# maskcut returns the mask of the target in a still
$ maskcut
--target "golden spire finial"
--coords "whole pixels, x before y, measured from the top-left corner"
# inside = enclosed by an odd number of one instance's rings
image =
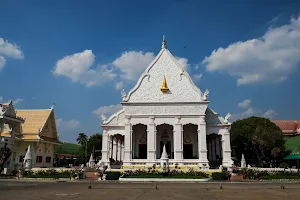
[[[160,89],[161,91],[165,93],[166,92],[170,89],[168,88],[165,75],[164,76],[164,77],[161,88]]]

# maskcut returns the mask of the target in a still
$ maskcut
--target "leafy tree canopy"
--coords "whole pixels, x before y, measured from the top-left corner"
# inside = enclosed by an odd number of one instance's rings
[[[79,135],[77,139],[77,141],[80,146],[80,154],[81,156],[86,158],[86,160],[88,160],[91,153],[93,153],[93,155],[95,159],[100,157],[101,156],[102,144],[102,135],[98,133],[95,134],[89,137],[84,133],[79,133]]]
[[[278,165],[280,160],[288,153],[285,148],[285,141],[281,130],[272,122],[268,119],[259,117],[252,117],[234,122],[231,126],[231,131],[230,129],[231,137],[231,143],[232,153],[234,157],[239,161],[243,152],[248,164],[256,164],[261,167],[263,163]]]

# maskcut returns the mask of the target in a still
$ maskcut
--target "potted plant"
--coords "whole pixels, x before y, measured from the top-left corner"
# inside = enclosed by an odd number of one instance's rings
[[[248,177],[248,169],[246,168],[242,168],[241,173],[242,171],[243,179],[247,179]]]

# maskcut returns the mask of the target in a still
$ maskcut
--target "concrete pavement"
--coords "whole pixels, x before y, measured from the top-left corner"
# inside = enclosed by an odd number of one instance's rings
[[[119,183],[115,181],[111,182],[92,182],[92,189],[88,189],[89,182],[85,181],[75,182],[35,181],[11,180],[0,180],[0,193],[1,199],[8,199],[12,200],[16,199],[33,200],[44,200],[48,199],[55,200],[82,199],[86,199],[90,200],[97,199],[150,199],[204,199],[244,199],[248,200],[253,199],[284,199],[293,200],[299,199],[300,193],[300,183],[296,182],[292,182],[284,183],[285,189],[280,189],[280,183],[267,183],[263,182],[241,183],[229,183],[231,182],[222,183],[222,189],[220,189],[220,183],[163,183]]]

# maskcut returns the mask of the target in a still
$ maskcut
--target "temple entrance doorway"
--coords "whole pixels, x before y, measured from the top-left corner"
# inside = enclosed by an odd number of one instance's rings
[[[184,148],[183,155],[184,159],[193,159],[193,144],[183,144],[183,150]]]
[[[147,125],[141,124],[136,124],[138,125],[134,125],[132,129],[132,141],[133,159],[147,159]]]
[[[139,159],[147,159],[147,144],[139,144]]]
[[[168,124],[161,124],[156,127],[157,131],[157,138],[156,136],[157,142],[156,141],[157,146],[156,151],[157,156],[156,154],[157,159],[161,158],[161,156],[163,151],[163,147],[165,144],[166,148],[166,149],[169,159],[173,159],[174,157],[174,145],[173,140],[174,142],[173,135],[173,126]]]

